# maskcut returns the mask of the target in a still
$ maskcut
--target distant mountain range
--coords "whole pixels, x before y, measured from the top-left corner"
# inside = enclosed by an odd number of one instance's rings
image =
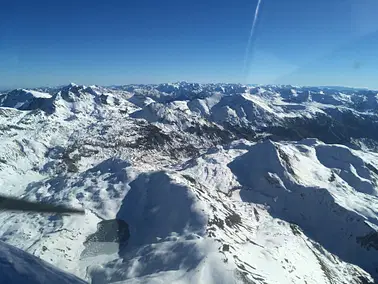
[[[85,208],[85,216],[73,216],[4,212],[0,213],[0,283],[22,283],[25,276],[37,283],[56,282],[63,283],[246,283],[376,283],[378,275],[378,91],[339,87],[302,87],[275,85],[257,86],[234,84],[203,84],[180,82],[169,84],[111,86],[107,87],[70,84],[54,88],[18,89],[0,94],[0,193],[30,200]]]

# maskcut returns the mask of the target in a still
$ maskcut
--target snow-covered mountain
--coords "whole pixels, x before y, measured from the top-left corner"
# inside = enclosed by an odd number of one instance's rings
[[[21,283],[27,274],[38,283],[46,283],[46,278],[36,278],[36,272],[58,282],[129,283],[374,283],[378,276],[378,91],[334,87],[246,86],[235,84],[199,84],[180,82],[175,84],[114,86],[110,87],[71,85],[48,89],[16,90],[0,95],[0,193],[35,201],[64,204],[85,209],[85,216],[76,216],[2,212],[0,216],[0,271],[0,283]],[[55,270],[51,265],[65,271]]]

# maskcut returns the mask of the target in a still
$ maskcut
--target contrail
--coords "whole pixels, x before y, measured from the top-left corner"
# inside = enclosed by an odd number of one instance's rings
[[[244,60],[244,67],[243,72],[246,76],[247,78],[247,72],[248,56],[250,52],[252,41],[254,34],[256,24],[259,12],[261,1],[262,3],[262,0],[258,0],[258,2],[256,8],[252,25],[249,38],[247,44]]]

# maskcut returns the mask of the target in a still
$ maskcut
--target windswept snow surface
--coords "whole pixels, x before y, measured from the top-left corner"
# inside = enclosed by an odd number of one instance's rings
[[[85,216],[79,216],[0,212],[0,283],[51,283],[175,283],[373,283],[378,280],[378,94],[369,90],[276,86],[251,87],[234,84],[200,84],[180,82],[175,84],[114,86],[110,87],[71,85],[44,90],[15,90],[0,96],[0,193],[36,201],[68,205],[85,209]]]
[[[51,283],[51,281],[56,281],[56,283],[79,284],[87,283],[72,275],[68,274],[37,258],[21,250],[6,244],[0,241],[0,283],[15,283],[19,284],[26,283],[34,284],[45,283]]]

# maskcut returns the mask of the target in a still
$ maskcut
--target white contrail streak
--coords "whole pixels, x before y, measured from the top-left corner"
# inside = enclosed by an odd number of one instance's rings
[[[247,78],[247,70],[248,60],[248,56],[250,52],[252,41],[254,34],[256,24],[258,17],[260,6],[262,0],[258,0],[257,6],[256,7],[253,21],[251,29],[249,38],[247,44],[244,60],[244,67],[243,72],[246,76]]]

